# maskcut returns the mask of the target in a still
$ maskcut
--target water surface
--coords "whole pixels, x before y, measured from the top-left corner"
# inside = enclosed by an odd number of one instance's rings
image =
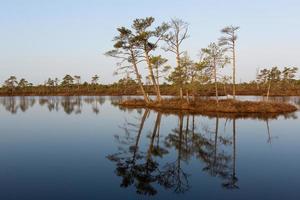
[[[167,115],[144,109],[120,109],[117,104],[121,97],[0,97],[0,116],[1,120],[0,133],[0,199],[139,199],[267,199],[300,199],[300,152],[299,111],[285,116],[250,118],[232,118],[210,117],[198,115]],[[299,105],[299,97],[283,98],[276,97],[272,100],[289,102]],[[261,97],[240,97],[257,101]]]

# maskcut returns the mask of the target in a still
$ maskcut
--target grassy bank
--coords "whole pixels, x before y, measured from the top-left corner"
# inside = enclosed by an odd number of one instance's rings
[[[204,114],[215,113],[234,113],[242,115],[245,114],[265,114],[288,113],[296,111],[298,109],[293,105],[285,103],[271,102],[265,102],[261,101],[259,102],[247,101],[225,100],[220,100],[218,104],[215,100],[199,100],[187,102],[187,101],[175,98],[171,99],[165,99],[160,102],[153,101],[147,104],[142,100],[137,99],[122,101],[119,105],[123,107],[140,108],[148,108],[164,112],[184,112]]]

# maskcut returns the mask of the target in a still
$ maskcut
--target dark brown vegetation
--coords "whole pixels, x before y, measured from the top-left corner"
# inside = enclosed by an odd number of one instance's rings
[[[147,103],[143,100],[138,99],[128,100],[120,102],[120,106],[137,108],[142,107],[148,108],[164,112],[169,112],[169,113],[181,111],[185,111],[191,113],[207,114],[212,113],[238,113],[242,115],[249,113],[263,114],[274,113],[286,113],[293,112],[297,110],[297,108],[291,104],[274,102],[267,102],[259,101],[261,102],[248,101],[226,100],[220,100],[218,104],[216,100],[206,100],[200,99],[187,101],[175,98],[169,99],[164,99],[160,102],[154,101]]]

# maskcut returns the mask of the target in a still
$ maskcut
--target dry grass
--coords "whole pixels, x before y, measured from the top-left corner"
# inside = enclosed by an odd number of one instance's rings
[[[120,106],[128,107],[141,108],[141,107],[145,108],[149,108],[166,112],[170,112],[183,111],[193,113],[254,113],[262,114],[279,113],[286,113],[293,112],[297,110],[297,108],[291,104],[274,102],[265,102],[261,101],[257,102],[249,101],[225,100],[220,100],[218,104],[215,100],[199,100],[187,102],[187,101],[174,98],[170,99],[165,99],[160,102],[153,101],[148,104],[146,104],[144,100],[140,100],[136,99],[124,101],[120,103]]]

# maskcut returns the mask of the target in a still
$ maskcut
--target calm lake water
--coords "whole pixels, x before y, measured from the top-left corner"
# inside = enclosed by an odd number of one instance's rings
[[[0,199],[8,200],[13,199],[31,200],[66,199],[74,200],[79,199],[232,199],[283,199],[296,200],[300,199],[300,111],[275,118],[221,118],[196,115],[167,115],[144,109],[120,109],[117,104],[121,97],[0,97]],[[300,105],[300,97],[283,98],[279,97],[272,100],[285,101]],[[261,97],[242,97],[240,98],[256,100]]]

